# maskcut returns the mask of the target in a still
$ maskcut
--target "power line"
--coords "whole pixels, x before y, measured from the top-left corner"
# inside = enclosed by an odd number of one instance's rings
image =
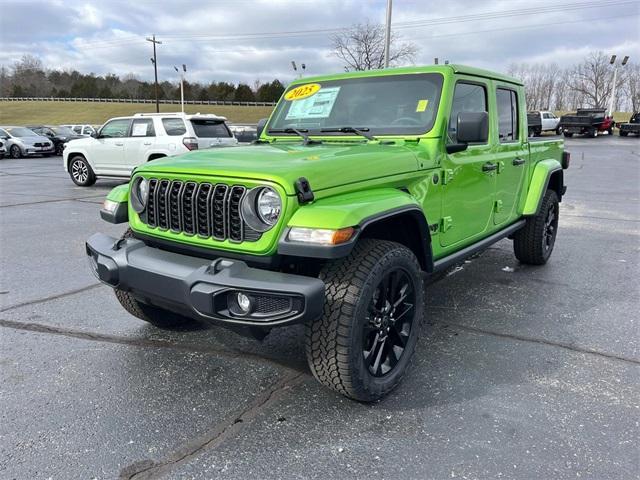
[[[593,2],[560,4],[513,10],[495,11],[459,16],[416,20],[409,22],[395,22],[392,27],[397,30],[419,28],[429,26],[476,21],[483,21],[511,17],[538,15],[548,13],[556,13],[583,9],[600,8],[638,4],[635,0],[607,0],[599,2]],[[258,40],[315,36],[323,36],[328,34],[339,33],[350,29],[352,27],[338,27],[340,28],[297,30],[290,31],[229,34],[164,34],[164,38],[173,39],[174,43],[190,40],[217,40],[221,41],[228,40]],[[101,41],[93,43],[83,43],[75,47],[82,47],[103,48],[125,44],[130,44],[141,38],[136,36],[131,37]]]

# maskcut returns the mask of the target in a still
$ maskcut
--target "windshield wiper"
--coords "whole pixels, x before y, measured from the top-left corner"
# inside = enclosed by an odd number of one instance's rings
[[[269,129],[269,133],[293,133],[303,138],[303,145],[314,144],[318,144],[323,143],[318,140],[314,140],[310,139],[307,133],[309,131],[306,129],[299,129],[288,127],[290,128],[278,129]]]
[[[358,135],[362,136],[369,140],[373,141],[376,140],[372,135],[365,133],[369,131],[369,128],[365,127],[359,128],[348,126],[332,128],[327,128],[321,129],[321,132],[329,132],[350,133],[354,133]]]

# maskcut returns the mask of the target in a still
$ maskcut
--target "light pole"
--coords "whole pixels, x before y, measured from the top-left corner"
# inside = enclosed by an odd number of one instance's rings
[[[611,96],[609,104],[609,116],[612,117],[613,115],[613,110],[615,103],[615,93],[617,81],[617,74],[618,66],[616,62],[617,55],[612,55],[610,61],[610,65],[614,65],[613,82],[611,92]],[[625,56],[621,62],[621,66],[625,66],[629,60],[629,56]]]
[[[386,19],[385,39],[384,60],[384,68],[389,68],[390,52],[391,30],[392,3],[392,0],[387,0]]]
[[[294,71],[298,74],[298,78],[302,78],[303,74],[306,70],[306,64],[304,63],[301,64],[301,71],[299,74],[298,72],[298,69],[295,61],[291,61],[291,64]]]
[[[151,60],[154,66],[154,73],[155,81],[154,85],[156,105],[156,113],[159,113],[159,107],[158,88],[157,65],[156,44],[162,44],[162,41],[157,41],[154,33],[151,38],[148,37],[145,39],[153,44],[153,57]]]
[[[181,102],[181,110],[183,114],[184,112],[184,75],[186,72],[186,64],[182,64],[182,72],[176,67],[174,66],[175,71],[179,73],[180,73],[180,82]]]

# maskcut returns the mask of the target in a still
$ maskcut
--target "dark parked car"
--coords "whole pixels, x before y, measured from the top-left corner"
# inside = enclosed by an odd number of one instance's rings
[[[597,137],[598,133],[606,131],[609,135],[613,135],[613,130],[614,124],[613,117],[606,115],[606,110],[602,108],[591,108],[589,109],[578,109],[576,113],[563,115],[560,120],[560,126],[562,129],[565,137],[571,137],[575,134],[582,134],[591,137]]]
[[[3,142],[1,140],[0,143],[0,159],[2,159],[6,153],[6,149]]]
[[[619,132],[620,136],[625,137],[631,134],[635,134],[636,136],[640,136],[640,112],[635,112],[627,123],[621,123],[619,126]]]
[[[68,127],[58,126],[32,125],[26,127],[40,135],[49,138],[53,142],[55,149],[55,154],[61,156],[64,149],[64,144],[71,140],[85,138],[84,136],[76,133]]]

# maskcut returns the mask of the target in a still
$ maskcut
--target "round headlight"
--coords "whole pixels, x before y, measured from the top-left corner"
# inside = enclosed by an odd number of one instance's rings
[[[281,213],[282,203],[279,195],[271,187],[264,187],[257,196],[256,208],[259,218],[266,224],[271,226],[276,223]]]
[[[137,213],[141,213],[145,210],[147,202],[149,190],[149,184],[148,180],[141,177],[138,177],[134,182],[132,189],[132,194],[130,199],[133,210],[137,212]]]
[[[259,232],[265,232],[274,226],[278,220],[282,210],[282,201],[279,195],[273,188],[264,186],[251,189],[245,196],[242,203],[241,210],[242,217],[247,225],[252,229]]]

